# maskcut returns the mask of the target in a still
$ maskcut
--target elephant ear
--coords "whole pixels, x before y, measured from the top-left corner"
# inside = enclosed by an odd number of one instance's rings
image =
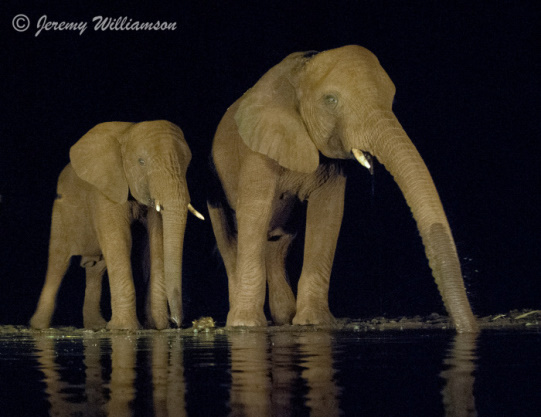
[[[129,189],[123,166],[120,138],[132,124],[123,122],[108,122],[97,125],[88,132],[70,148],[70,159],[73,169],[80,178],[94,186],[114,202],[121,203],[127,201]]]
[[[249,90],[243,96],[235,116],[239,133],[243,140],[250,149],[256,152],[261,153],[275,160],[282,166],[291,170],[306,173],[314,172],[319,165],[319,152],[308,133],[298,110],[298,101],[296,91],[297,80],[304,63],[310,58],[300,51],[290,55],[271,69]]]

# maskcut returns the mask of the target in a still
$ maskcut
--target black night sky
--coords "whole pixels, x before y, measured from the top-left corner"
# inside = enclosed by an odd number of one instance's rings
[[[541,11],[537,1],[335,1],[331,2],[165,1],[156,2],[100,1],[47,2],[4,0],[0,6],[1,78],[0,175],[0,324],[26,324],[35,307],[46,271],[51,209],[58,175],[68,160],[69,147],[99,122],[167,119],[181,126],[194,156],[187,175],[193,204],[206,215],[206,196],[209,176],[208,161],[213,134],[225,110],[262,75],[291,52],[328,49],[350,44],[359,44],[374,52],[398,88],[393,110],[422,155],[436,183],[456,241],[472,306],[477,315],[495,314],[518,308],[541,308],[541,246],[538,197],[541,187],[539,164],[541,130],[539,88],[541,69]],[[378,164],[373,177],[365,170],[351,162],[344,220],[334,265],[330,295],[331,310],[338,317],[411,316],[444,311],[431,276],[414,220],[391,176]],[[185,238],[184,267],[184,308],[186,321],[207,314],[224,323],[228,309],[225,271],[215,250],[211,224],[191,217]],[[73,262],[59,294],[55,324],[80,325],[85,272]],[[95,16],[126,17],[133,20],[177,22],[176,31],[145,32],[127,31],[94,31],[92,20]],[[43,30],[36,36],[38,20],[45,15],[48,21],[89,22],[85,32]],[[289,260],[292,281],[298,276],[302,253],[302,234],[298,238]],[[18,14],[26,14],[32,23],[26,32],[14,31],[11,20]]]

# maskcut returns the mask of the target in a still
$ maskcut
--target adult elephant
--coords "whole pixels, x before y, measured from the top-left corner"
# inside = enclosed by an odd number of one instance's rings
[[[168,327],[170,320],[179,327],[182,321],[181,266],[184,234],[188,208],[196,213],[191,205],[186,179],[186,171],[191,159],[191,152],[179,127],[167,121],[150,121],[141,123],[111,122],[99,124],[86,133],[70,150],[70,162],[59,176],[56,199],[53,206],[48,268],[45,281],[36,310],[29,324],[34,328],[45,328],[49,326],[54,309],[57,291],[73,255],[82,255],[81,265],[86,268],[87,284],[83,311],[85,327],[98,327],[104,321],[99,312],[99,300],[103,273],[107,267],[110,284],[112,317],[106,326],[111,329],[136,329],[140,327],[136,314],[135,294],[130,257],[132,243],[130,225],[134,219],[144,219],[148,226],[150,249],[150,322],[158,329]]]
[[[228,274],[230,308],[226,324],[252,326],[267,325],[263,309],[267,279],[269,283],[269,298],[272,317],[276,323],[321,324],[334,322],[328,304],[329,280],[343,213],[346,178],[338,160],[354,158],[370,169],[370,156],[376,157],[394,177],[411,209],[423,241],[429,263],[446,308],[459,332],[475,332],[478,328],[467,298],[453,237],[435,186],[423,160],[392,112],[394,85],[373,54],[360,46],[346,46],[319,53],[293,53],[271,69],[249,90],[227,110],[217,129],[212,148],[212,159],[223,191],[207,201],[213,228]],[[307,201],[306,231],[303,266],[299,282],[296,302],[286,277],[283,258],[292,239],[284,227],[295,200]]]

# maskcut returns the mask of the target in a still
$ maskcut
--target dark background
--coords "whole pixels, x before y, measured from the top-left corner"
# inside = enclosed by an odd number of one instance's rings
[[[266,71],[293,51],[322,50],[359,43],[375,53],[397,87],[394,111],[419,150],[433,176],[453,230],[471,303],[476,314],[487,315],[519,308],[541,308],[540,238],[538,217],[540,112],[538,79],[541,72],[540,10],[537,1],[462,2],[454,0],[297,2],[181,1],[139,2],[40,2],[3,0],[0,9],[1,90],[0,157],[0,324],[26,324],[35,307],[45,274],[51,210],[58,175],[68,160],[69,147],[99,122],[167,119],[181,126],[194,155],[188,176],[193,205],[206,215],[208,157],[215,128],[226,109]],[[426,314],[443,311],[413,219],[392,177],[378,164],[372,178],[366,170],[351,163],[344,220],[331,281],[330,304],[335,316],[351,318]],[[204,314],[223,322],[228,310],[226,274],[216,251],[210,222],[190,218],[185,238],[184,269],[184,299],[186,322]],[[55,324],[80,324],[85,273],[73,262],[59,294]],[[96,15],[178,23],[175,32],[94,32],[91,19]],[[51,21],[87,21],[90,25],[84,33],[43,31],[36,38],[36,23],[43,14]],[[294,282],[298,276],[302,253],[302,233],[289,259]],[[31,19],[31,29],[21,34],[12,29],[12,18],[21,12]]]

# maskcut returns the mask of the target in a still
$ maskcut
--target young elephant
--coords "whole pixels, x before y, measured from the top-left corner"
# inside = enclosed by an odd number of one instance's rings
[[[191,206],[185,174],[192,155],[180,128],[167,121],[150,121],[141,123],[111,122],[99,124],[86,133],[70,150],[70,162],[59,176],[56,199],[53,206],[48,268],[45,281],[36,310],[29,324],[34,328],[49,328],[59,286],[68,267],[70,258],[75,255],[82,255],[81,265],[85,267],[87,280],[83,313],[85,327],[98,327],[106,323],[99,312],[99,299],[101,292],[101,280],[106,267],[108,271],[111,295],[112,317],[106,327],[110,329],[136,329],[140,327],[136,314],[135,294],[130,257],[132,242],[130,227],[131,221],[145,217],[148,229],[150,248],[150,302],[151,322],[158,330],[168,327],[170,320],[179,327],[182,321],[181,266],[184,234],[188,208],[201,217]]]
[[[267,279],[269,283],[269,302],[274,321],[278,323],[311,324],[332,323],[334,319],[328,307],[329,280],[343,213],[346,178],[338,160],[355,158],[365,167],[370,168],[370,156],[376,156],[393,176],[412,211],[425,247],[430,266],[447,310],[459,332],[476,332],[478,327],[465,292],[459,261],[450,228],[436,189],[426,165],[391,110],[396,88],[373,54],[360,46],[347,46],[319,53],[293,53],[271,69],[249,90],[227,110],[217,129],[212,148],[212,158],[223,192],[207,202],[214,231],[228,274],[230,309],[226,324],[252,326],[267,325],[263,309]],[[286,278],[283,259],[292,236],[283,231],[294,201],[307,200],[306,231],[303,266],[299,282],[296,303]]]

